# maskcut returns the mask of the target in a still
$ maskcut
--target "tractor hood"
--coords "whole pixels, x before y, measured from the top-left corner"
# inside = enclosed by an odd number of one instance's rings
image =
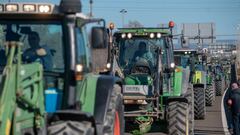
[[[132,75],[127,75],[124,80],[124,84],[127,85],[152,85],[153,81],[152,77],[148,74],[130,74]]]

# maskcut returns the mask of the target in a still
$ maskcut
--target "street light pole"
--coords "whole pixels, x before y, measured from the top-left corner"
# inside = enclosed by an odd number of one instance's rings
[[[93,0],[91,0],[89,1],[90,5],[90,15],[88,16],[92,17],[93,15],[92,11],[93,9],[92,5],[93,7]]]
[[[122,27],[124,27],[124,16],[127,12],[127,10],[123,9],[121,10],[120,11],[121,15],[122,13]]]

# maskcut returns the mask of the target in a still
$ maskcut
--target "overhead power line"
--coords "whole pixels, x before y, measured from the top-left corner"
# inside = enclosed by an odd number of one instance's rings
[[[189,13],[204,12],[238,12],[240,9],[238,8],[223,8],[225,9],[219,8],[127,8],[129,7],[125,8],[129,11],[130,14],[135,13],[139,14],[139,12],[144,13],[148,12],[148,13],[150,12],[151,13],[164,10],[164,11],[169,12],[182,12],[187,13],[185,12]],[[123,8],[121,7],[94,7],[95,11],[102,12],[108,12],[110,10],[112,11],[115,10],[117,11]],[[82,8],[86,10],[88,9],[86,8]]]

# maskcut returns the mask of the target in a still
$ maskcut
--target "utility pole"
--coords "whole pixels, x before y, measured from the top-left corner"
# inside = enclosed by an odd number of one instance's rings
[[[89,16],[92,17],[93,15],[93,0],[91,0],[89,1],[90,5],[90,12]]]
[[[122,13],[122,27],[124,27],[124,16],[127,12],[127,10],[123,9],[121,10],[120,11],[121,15]]]

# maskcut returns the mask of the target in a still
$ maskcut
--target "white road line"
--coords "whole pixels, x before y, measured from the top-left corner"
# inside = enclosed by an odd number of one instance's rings
[[[224,98],[227,91],[227,89],[226,89],[222,97],[221,108],[222,123],[223,128],[225,135],[231,135],[228,130],[228,127],[226,117],[224,105]]]

